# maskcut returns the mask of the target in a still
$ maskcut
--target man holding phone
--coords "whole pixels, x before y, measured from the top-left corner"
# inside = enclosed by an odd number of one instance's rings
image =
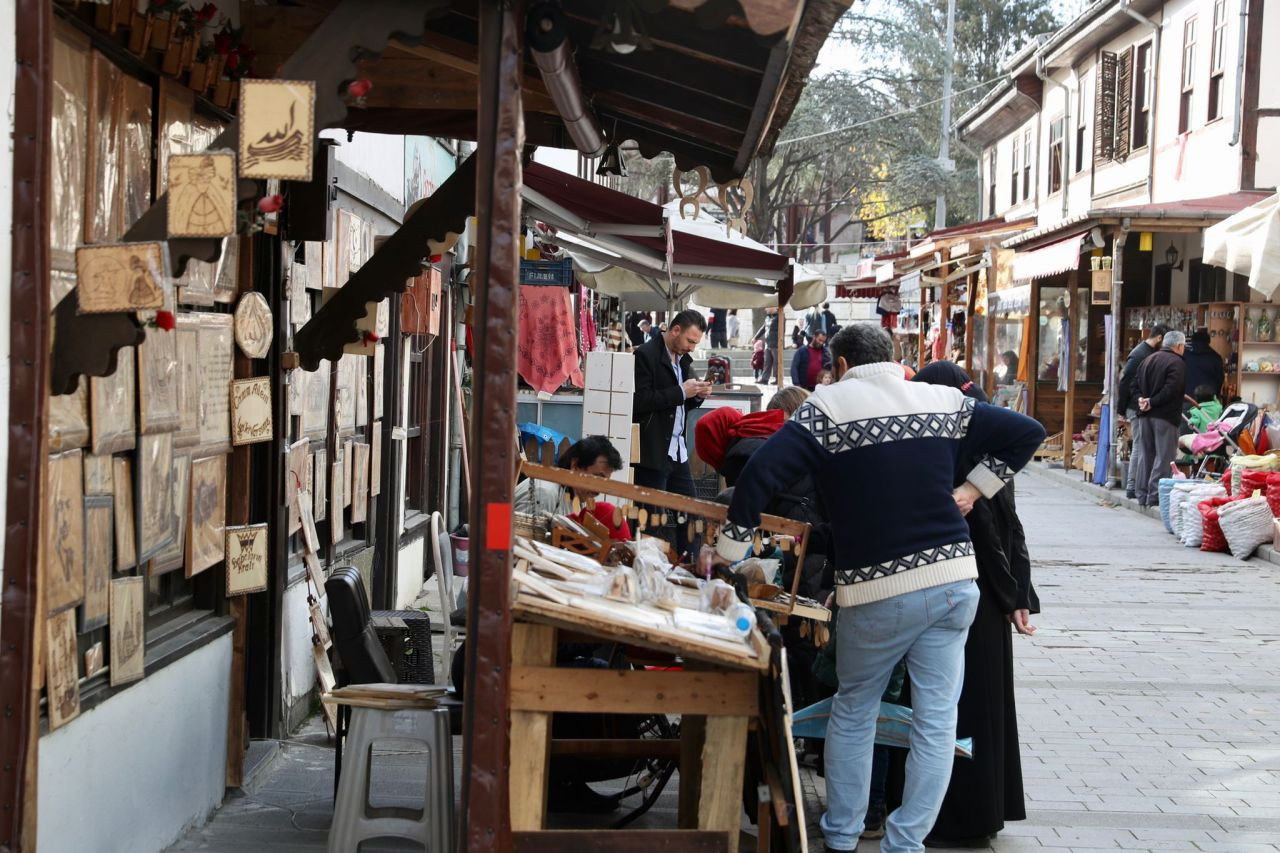
[[[692,353],[708,328],[705,318],[697,311],[683,310],[671,320],[665,333],[646,342],[635,350],[635,387],[632,419],[640,425],[640,462],[636,469],[636,485],[663,490],[692,497],[694,492],[685,433],[687,411],[701,405],[711,392],[711,383],[695,378],[691,373]],[[677,526],[677,550],[683,551],[686,537],[682,526]]]

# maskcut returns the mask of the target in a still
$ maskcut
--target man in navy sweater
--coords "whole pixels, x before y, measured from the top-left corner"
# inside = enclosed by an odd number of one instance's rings
[[[717,549],[732,562],[747,556],[762,510],[771,498],[804,475],[812,476],[827,510],[834,540],[838,605],[837,666],[840,687],[832,706],[826,742],[828,809],[821,822],[828,851],[854,851],[866,816],[878,703],[897,662],[905,656],[912,686],[913,730],[902,806],[887,819],[881,853],[918,853],[936,818],[950,779],[966,637],[977,607],[976,564],[964,516],[980,496],[993,496],[1024,466],[1045,436],[1040,423],[1009,410],[975,402],[953,388],[904,382],[901,366],[893,362],[889,334],[872,325],[855,325],[840,331],[830,343],[837,382],[820,388],[750,460],[739,479]],[[982,458],[959,489],[951,487],[959,459]]]

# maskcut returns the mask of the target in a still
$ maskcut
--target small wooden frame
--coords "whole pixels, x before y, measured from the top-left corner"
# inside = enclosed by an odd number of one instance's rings
[[[134,242],[80,247],[76,249],[79,313],[110,313],[165,308],[168,283],[167,253],[165,244],[157,242]]]
[[[114,686],[143,678],[144,673],[145,632],[144,621],[144,578],[139,575],[112,580],[110,594],[110,684]]]
[[[225,542],[227,581],[227,596],[234,596],[266,590],[268,585],[268,525],[264,524],[225,527]]]
[[[316,85],[312,80],[246,79],[240,81],[239,140],[239,176],[249,179],[263,179],[274,178],[304,182],[312,181],[313,153],[316,130],[314,124]]]
[[[216,455],[191,462],[188,543],[186,558],[186,576],[191,577],[215,565],[225,558],[226,494],[227,456]]]
[[[170,237],[224,237],[236,233],[236,183],[235,156],[231,151],[220,152],[206,151],[198,154],[171,154],[167,166],[168,188],[167,213],[167,230]]]

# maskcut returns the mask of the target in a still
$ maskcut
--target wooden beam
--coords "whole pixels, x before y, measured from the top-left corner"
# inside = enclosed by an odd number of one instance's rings
[[[508,853],[512,848],[509,787],[509,689],[512,633],[511,590],[512,501],[515,482],[516,372],[510,367],[516,361],[518,258],[517,236],[520,230],[523,133],[522,89],[525,12],[524,0],[509,0],[505,4],[478,3],[480,75],[477,91],[478,125],[476,188],[475,342],[472,446],[484,465],[478,468],[469,511],[473,567],[469,582],[463,762],[464,776],[460,813],[459,848],[476,853]]]
[[[742,809],[742,783],[745,765],[748,719],[744,716],[713,716],[706,719],[706,735],[702,753],[702,770],[701,787],[698,804],[698,830],[720,830],[727,835],[730,853],[736,853],[739,845],[740,816]]]
[[[555,739],[551,741],[551,755],[600,758],[659,759],[678,760],[680,755],[680,741],[676,739],[650,739]]]
[[[509,779],[512,830],[541,829],[546,809],[551,714],[538,711],[518,710],[513,706],[511,713],[511,755]],[[540,669],[553,668],[556,656],[556,630],[548,625],[515,624],[512,633],[512,662],[514,666],[535,667]]]
[[[1065,471],[1071,471],[1074,450],[1072,440],[1075,391],[1076,340],[1079,331],[1077,304],[1079,297],[1079,269],[1068,274],[1068,290],[1069,302],[1066,328],[1068,337],[1067,346],[1067,357],[1064,364],[1060,364],[1060,370],[1066,370],[1067,389],[1065,394],[1063,424],[1063,466]],[[1090,299],[1086,292],[1086,305]]]
[[[752,716],[758,712],[758,675],[750,672],[610,670],[573,669],[544,666],[515,666],[511,673],[511,709],[552,712],[651,713]]]
[[[596,830],[561,830],[538,832],[518,832],[513,835],[514,849],[519,853],[564,853],[569,850],[578,853],[680,853],[726,853],[730,849],[725,833],[690,830],[631,830],[623,831],[600,829]]]

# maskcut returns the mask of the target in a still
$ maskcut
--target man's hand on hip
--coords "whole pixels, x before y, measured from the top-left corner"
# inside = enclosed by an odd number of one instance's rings
[[[953,490],[953,497],[962,514],[967,515],[973,508],[976,501],[983,497],[981,491],[975,486],[967,482]]]

